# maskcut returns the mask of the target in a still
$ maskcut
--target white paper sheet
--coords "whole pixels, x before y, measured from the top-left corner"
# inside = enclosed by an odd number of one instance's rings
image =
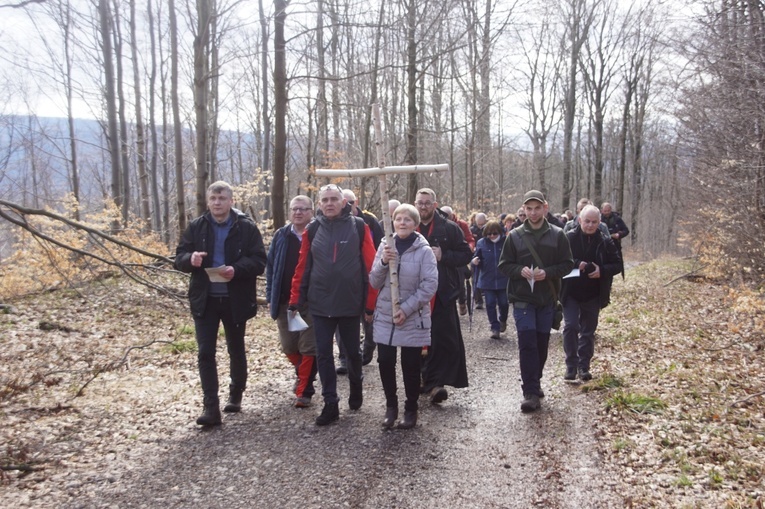
[[[309,327],[308,325],[301,316],[299,312],[295,311],[294,312],[288,311],[288,330],[291,332],[297,332],[305,330]]]
[[[531,273],[532,273],[532,277],[528,279],[531,291],[532,293],[534,289],[534,285],[535,281],[533,277],[534,272],[534,268],[533,263],[530,267]]]
[[[218,267],[212,268],[207,268],[205,269],[211,282],[216,283],[225,283],[229,281],[221,275],[221,273],[225,267],[224,265]]]
[[[563,279],[568,278],[573,278],[581,276],[580,275],[580,269],[575,267],[568,275],[564,276],[563,275]]]

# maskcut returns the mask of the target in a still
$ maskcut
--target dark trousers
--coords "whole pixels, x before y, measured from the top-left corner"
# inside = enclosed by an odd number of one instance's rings
[[[500,322],[507,322],[509,311],[509,304],[506,290],[492,290],[484,289],[482,291],[485,298],[487,315],[490,325],[492,331],[496,331],[500,330]]]
[[[313,315],[317,354],[318,372],[322,387],[322,394],[325,403],[337,403],[339,399],[337,393],[337,377],[335,369],[333,350],[333,339],[336,328],[339,333],[339,337],[345,348],[349,380],[351,391],[357,390],[361,394],[362,382],[362,369],[361,354],[359,350],[360,336],[359,320],[358,316],[346,317],[328,317]]]
[[[538,307],[526,304],[523,308],[516,304],[513,311],[518,336],[519,356],[523,394],[541,394],[541,380],[548,353],[550,333],[554,311],[554,305],[549,305]]]
[[[223,323],[230,364],[231,392],[242,392],[246,388],[247,374],[247,366],[244,339],[246,322],[234,323],[232,318],[230,301],[228,297],[211,297],[207,299],[204,315],[200,317],[194,317],[196,337],[198,348],[198,365],[203,393],[206,402],[216,406],[219,400],[218,396],[219,384],[216,359],[216,351],[219,323]]]
[[[406,397],[405,406],[405,411],[416,411],[418,407],[418,401],[420,390],[420,376],[422,352],[422,347],[401,347],[401,363],[404,387]],[[396,376],[397,347],[381,344],[378,348],[378,366],[381,380],[386,400],[386,407],[398,407],[397,387]]]
[[[600,306],[599,297],[594,298],[587,301],[581,302],[569,297],[564,305],[563,310],[565,323],[563,331],[563,345],[566,358],[566,367],[571,368],[578,368],[584,371],[589,371],[590,363],[594,353],[595,331],[598,325]]]
[[[360,320],[362,326],[364,330],[364,336],[362,348],[362,356],[365,363],[368,359],[370,362],[374,353],[376,345],[373,338],[373,323],[366,322],[363,315]],[[335,339],[337,343],[339,352],[338,357],[341,361],[345,361],[346,358],[344,342],[340,339],[340,335],[339,331],[335,331]]]

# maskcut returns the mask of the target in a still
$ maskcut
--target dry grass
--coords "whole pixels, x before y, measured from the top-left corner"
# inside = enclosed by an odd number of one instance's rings
[[[666,283],[691,270],[690,261],[663,260],[644,264],[629,271],[625,281],[616,280],[613,304],[601,314],[595,369],[601,376],[583,389],[587,390],[602,389],[603,406],[602,415],[608,430],[603,439],[603,454],[622,470],[627,485],[632,487],[627,499],[637,507],[763,507],[765,471],[765,378],[763,320],[765,313],[762,293],[748,288],[732,289],[718,282],[697,277],[679,279],[666,286]]]

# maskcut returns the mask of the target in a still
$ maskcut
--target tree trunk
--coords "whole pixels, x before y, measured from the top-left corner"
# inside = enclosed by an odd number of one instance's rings
[[[197,28],[193,43],[194,53],[194,105],[196,124],[196,166],[195,179],[196,211],[197,215],[201,215],[207,210],[206,191],[210,174],[210,165],[208,149],[208,119],[208,86],[209,68],[208,55],[210,39],[210,17],[211,13],[210,0],[196,0],[197,12]]]
[[[407,124],[405,165],[413,165],[417,163],[417,146],[418,142],[417,123],[417,71],[416,67],[417,61],[417,44],[416,33],[417,7],[418,3],[414,0],[409,0],[407,7],[408,11],[407,17]],[[407,176],[407,195],[405,201],[413,204],[418,188],[418,179],[416,173],[412,173]]]
[[[98,6],[99,16],[99,25],[102,48],[105,88],[105,100],[107,112],[107,120],[108,140],[111,168],[111,186],[112,198],[118,207],[122,207],[123,197],[121,186],[120,150],[117,118],[116,95],[111,32],[111,14],[109,0],[99,0]],[[116,228],[117,224],[112,226]]]
[[[286,110],[288,101],[285,50],[286,46],[284,31],[287,0],[275,0],[275,7],[274,58],[275,137],[274,152],[274,179],[271,194],[273,213],[273,220],[274,228],[279,228],[285,224],[284,201],[284,193],[286,158]]]
[[[175,171],[176,185],[176,200],[178,212],[178,225],[179,237],[185,231],[187,223],[185,201],[185,194],[183,168],[183,149],[182,128],[178,92],[178,63],[179,55],[177,17],[175,9],[175,0],[168,0],[168,6],[170,26],[171,48],[171,90],[170,97],[172,106],[173,118]]]
[[[135,97],[136,135],[137,169],[138,169],[141,210],[141,216],[146,222],[146,228],[150,230],[151,219],[151,215],[149,203],[149,180],[146,162],[146,146],[144,130],[142,107],[141,82],[138,61],[138,53],[137,49],[138,43],[136,39],[135,4],[135,0],[130,0],[129,6],[130,10],[130,22],[131,54],[133,65],[133,72]]]

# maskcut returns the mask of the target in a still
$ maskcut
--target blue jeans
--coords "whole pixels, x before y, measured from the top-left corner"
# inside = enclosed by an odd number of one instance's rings
[[[594,352],[595,331],[598,325],[600,306],[599,297],[582,302],[568,296],[563,307],[565,323],[563,330],[563,345],[566,358],[566,368],[577,368],[584,371],[589,371],[591,362]]]
[[[550,333],[554,312],[554,304],[538,307],[524,303],[515,303],[513,310],[513,315],[515,322],[518,336],[519,356],[523,394],[534,394],[541,395],[541,380],[548,352]]]
[[[325,403],[337,403],[339,399],[337,393],[337,377],[335,369],[333,350],[333,339],[336,328],[339,331],[339,336],[345,347],[349,381],[352,392],[357,391],[360,395],[362,388],[362,362],[359,348],[360,340],[360,325],[358,316],[344,317],[329,317],[313,315],[316,344],[318,371],[322,387],[322,394]]]
[[[194,317],[196,339],[198,347],[198,366],[202,388],[206,403],[213,405],[217,404],[218,398],[219,384],[216,359],[216,348],[219,324],[223,324],[230,363],[231,391],[241,393],[246,388],[247,374],[247,366],[244,339],[246,322],[238,323],[233,322],[229,297],[214,297],[210,296],[207,300],[203,317]]]
[[[500,322],[507,322],[509,311],[509,305],[506,290],[491,290],[483,289],[482,291],[485,299],[486,309],[492,332],[500,330]],[[497,307],[499,311],[499,317],[497,311]]]

